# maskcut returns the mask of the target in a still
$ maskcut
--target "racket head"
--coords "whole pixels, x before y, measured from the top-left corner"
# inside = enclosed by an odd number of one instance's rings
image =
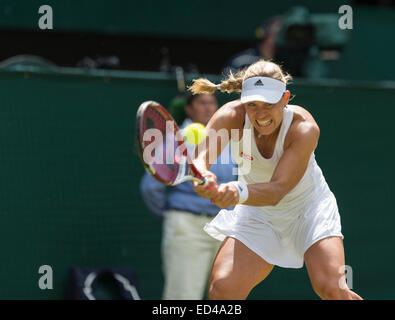
[[[136,119],[136,141],[139,151],[140,158],[146,170],[155,178],[159,181],[167,185],[176,185],[188,180],[195,180],[203,184],[205,180],[190,160],[182,134],[178,126],[168,111],[156,101],[146,101],[141,104],[138,109]],[[186,170],[188,164],[193,176],[186,176]]]

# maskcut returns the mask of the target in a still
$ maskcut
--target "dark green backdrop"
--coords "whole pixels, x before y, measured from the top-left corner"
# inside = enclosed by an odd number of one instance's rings
[[[0,0],[0,30],[31,30],[39,33],[52,32],[84,32],[104,34],[124,34],[175,38],[210,39],[222,39],[253,42],[256,28],[271,16],[283,14],[293,6],[299,5],[304,6],[312,13],[330,14],[340,17],[339,7],[344,4],[351,4],[353,11],[353,30],[330,29],[330,33],[337,31],[340,37],[347,33],[349,39],[342,51],[339,60],[328,61],[331,77],[355,80],[395,80],[394,65],[395,46],[392,40],[395,27],[395,9],[383,7],[366,7],[354,5],[352,1],[336,0],[321,2],[310,0],[285,0],[268,3],[264,1],[242,4],[236,0],[210,0],[188,1],[179,0],[165,1],[149,0],[145,1],[129,0],[57,0],[49,0],[45,2],[41,0]],[[53,31],[39,30],[38,21],[41,16],[37,10],[44,3],[53,7]]]
[[[312,0],[285,0],[269,3],[262,1],[247,4],[243,4],[236,0],[206,0],[192,1],[176,0],[168,1],[148,0],[144,1],[130,0],[72,0],[28,0],[0,0],[0,28],[29,29],[40,31],[38,27],[38,8],[43,5],[50,5],[53,10],[53,25],[55,31],[94,32],[116,34],[124,33],[147,35],[220,38],[237,39],[253,39],[255,29],[268,17],[283,13],[292,6],[299,5],[307,6],[311,12],[332,12],[337,14],[339,6],[351,2],[347,0],[333,0],[329,2],[320,3]]]
[[[115,72],[96,72],[91,74],[76,70],[63,70],[58,73],[47,73],[27,69],[19,71],[0,71],[0,207],[2,256],[0,266],[0,299],[62,299],[67,270],[71,266],[96,266],[119,265],[130,266],[136,270],[143,299],[160,299],[163,284],[160,256],[161,224],[143,205],[139,191],[139,180],[143,171],[134,147],[134,124],[137,107],[143,100],[154,99],[166,105],[176,93],[175,79],[160,74]],[[395,220],[392,202],[394,154],[393,150],[394,87],[365,83],[335,82],[313,83],[296,80],[289,88],[296,96],[293,103],[301,105],[311,111],[321,128],[320,143],[316,151],[317,160],[338,200],[345,237],[346,263],[353,268],[353,287],[364,298],[395,298],[395,279],[392,272],[395,261],[393,227]],[[289,270],[278,268],[251,294],[250,299],[315,299],[305,269]],[[52,265],[54,273],[54,290],[40,290],[38,286],[38,270],[40,265]],[[221,94],[220,99],[223,103],[228,97]]]

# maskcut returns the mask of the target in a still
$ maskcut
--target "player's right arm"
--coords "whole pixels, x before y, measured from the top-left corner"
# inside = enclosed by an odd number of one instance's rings
[[[232,137],[238,140],[241,139],[242,129],[244,124],[245,114],[245,109],[239,99],[226,104],[217,110],[206,126],[207,134],[205,142],[197,148],[195,148],[195,153],[194,164],[206,179],[208,183],[204,187],[194,183],[195,188],[193,189],[201,196],[207,198],[212,198],[217,195],[216,180],[215,174],[209,171],[210,167],[217,159],[231,138],[231,129],[238,129],[238,137]],[[226,138],[225,144],[222,139]]]

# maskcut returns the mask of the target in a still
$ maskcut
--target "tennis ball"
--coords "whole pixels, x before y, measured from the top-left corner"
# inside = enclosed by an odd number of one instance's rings
[[[200,143],[206,138],[207,134],[206,129],[204,125],[199,123],[192,123],[184,128],[182,132],[183,132],[184,141],[185,140],[192,145],[196,145]]]

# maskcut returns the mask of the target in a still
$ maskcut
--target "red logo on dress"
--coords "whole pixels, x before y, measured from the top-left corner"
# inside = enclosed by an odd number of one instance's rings
[[[248,160],[252,161],[254,160],[253,156],[246,154],[245,153],[241,151],[240,154],[242,157]]]

